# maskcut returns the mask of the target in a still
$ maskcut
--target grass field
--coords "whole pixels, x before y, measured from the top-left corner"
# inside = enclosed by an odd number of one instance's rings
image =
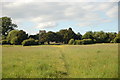
[[[60,77],[65,78],[114,78],[118,77],[118,44],[96,44],[92,45],[50,45],[30,46],[26,47],[20,46],[12,46],[4,45],[2,49],[3,49],[2,58],[2,77],[5,78],[62,78]]]

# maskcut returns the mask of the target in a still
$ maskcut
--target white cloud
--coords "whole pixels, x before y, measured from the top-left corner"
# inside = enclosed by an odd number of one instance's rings
[[[76,25],[78,26],[82,26],[81,27],[87,26],[91,26],[93,25],[89,22],[84,22],[86,23],[83,22]]]
[[[3,6],[3,16],[8,16],[12,17],[14,21],[22,23],[27,21],[35,23],[37,27],[42,28],[48,28],[57,26],[57,22],[62,21],[76,21],[82,26],[84,25],[88,26],[92,24],[94,24],[93,25],[97,23],[98,24],[97,22],[99,22],[99,24],[103,23],[107,21],[111,21],[117,17],[115,17],[117,14],[117,3],[101,2],[102,3],[92,2],[79,2],[81,3],[71,2],[60,3],[58,2],[27,2],[27,0],[24,4],[24,2],[20,2],[10,3],[12,2],[6,3],[6,2],[2,4]]]
[[[91,27],[92,26],[96,26],[101,23],[104,24],[102,23],[107,23],[111,22],[111,20],[105,19],[100,19],[100,20],[96,22],[92,21],[81,22],[78,24],[76,25],[81,27],[90,26]]]
[[[57,23],[53,22],[46,22],[42,23],[39,23],[37,27],[38,28],[42,29],[47,28],[56,27],[57,25]]]
[[[119,7],[115,6],[113,7],[106,12],[106,15],[109,17],[113,17],[111,18],[117,17],[118,13],[118,8]]]

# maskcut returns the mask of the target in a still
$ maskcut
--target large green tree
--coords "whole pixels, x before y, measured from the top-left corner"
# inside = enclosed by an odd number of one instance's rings
[[[76,37],[76,35],[72,29],[73,28],[69,28],[65,34],[64,37],[64,43],[67,44],[68,43],[70,39],[75,39]]]
[[[58,32],[61,36],[62,38],[62,43],[63,41],[66,45],[68,43],[70,39],[77,39],[77,36],[72,29],[72,28],[67,29],[69,30],[65,29],[61,30]]]
[[[93,41],[94,37],[94,33],[91,31],[89,31],[85,33],[82,37],[84,39],[92,39]]]
[[[22,30],[13,30],[11,31],[10,31],[7,37],[8,41],[12,44],[21,44],[23,40],[27,39],[28,38],[28,34],[26,34],[26,32]]]
[[[78,32],[76,35],[76,39],[75,37],[76,40],[81,40],[82,39],[82,35]]]
[[[104,43],[109,42],[108,38],[109,40],[109,35],[106,33],[102,31],[98,32],[94,32],[94,37],[96,41],[96,43]]]
[[[65,38],[64,37],[67,32],[67,29],[63,29],[58,32],[56,33],[62,37],[61,40],[62,43],[65,42]]]
[[[1,35],[7,36],[10,31],[15,29],[16,27],[17,29],[17,25],[13,23],[12,24],[12,19],[9,17],[4,17],[0,18],[0,29]]]
[[[109,32],[105,34],[109,35],[108,36],[108,42],[113,42],[115,37],[116,37],[117,33]]]
[[[57,36],[55,32],[49,31],[50,32],[46,33],[45,38],[46,36],[46,43],[47,41],[49,45],[49,42],[56,42]]]
[[[59,42],[63,43],[61,42],[63,42],[63,38],[61,34],[58,32],[56,32],[56,40],[54,41]]]
[[[30,35],[29,38],[32,38],[36,40],[39,40],[39,34],[35,34],[37,35]]]
[[[39,44],[44,44],[46,41],[46,33],[41,33],[39,36]]]
[[[120,30],[117,35],[116,33],[116,37],[115,37],[113,42],[118,43],[120,43]]]

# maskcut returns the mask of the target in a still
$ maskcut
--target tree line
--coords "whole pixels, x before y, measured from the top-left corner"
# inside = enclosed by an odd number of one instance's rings
[[[19,45],[25,45],[23,46],[31,45],[48,44],[54,43],[67,44],[72,44],[76,45],[85,44],[102,43],[120,43],[120,32],[117,33],[113,32],[102,32],[104,31],[95,32],[89,31],[87,32],[83,35],[82,35],[79,33],[76,34],[72,29],[73,28],[58,30],[60,31],[56,32],[50,31],[39,34],[39,33],[35,35],[28,35],[25,31],[21,30],[16,30],[16,29],[18,26],[11,21],[13,20],[9,17],[1,17],[0,20],[0,24],[1,24],[0,28],[0,32],[1,40],[0,40],[2,44],[6,44]]]

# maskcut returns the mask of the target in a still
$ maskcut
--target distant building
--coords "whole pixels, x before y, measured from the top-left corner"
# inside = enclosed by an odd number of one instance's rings
[[[46,31],[44,30],[39,30],[39,41],[42,36],[41,35],[42,33],[46,33]]]
[[[39,34],[46,33],[46,31],[44,30],[39,30]]]

